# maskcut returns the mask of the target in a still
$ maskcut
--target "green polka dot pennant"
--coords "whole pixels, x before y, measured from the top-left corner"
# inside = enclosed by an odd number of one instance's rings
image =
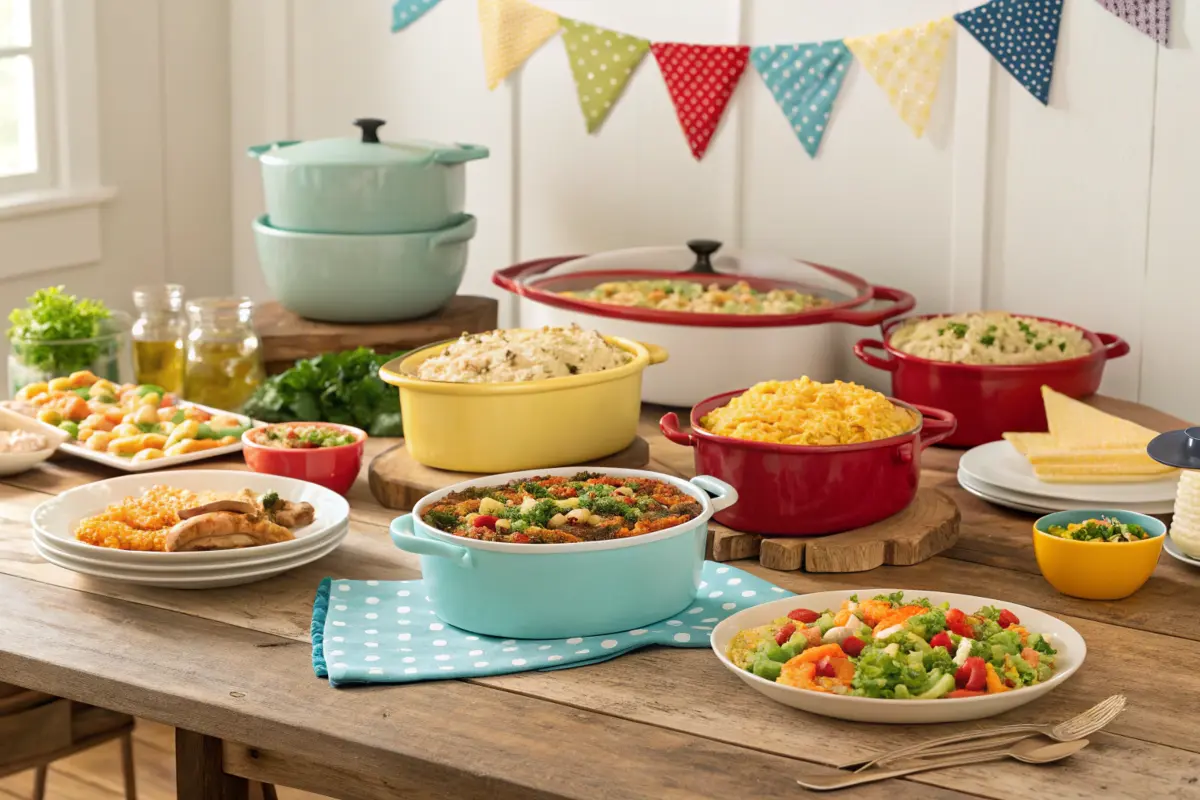
[[[563,40],[577,88],[578,97],[588,132],[593,133],[599,129],[622,94],[630,78],[649,50],[650,41],[570,19],[562,18]]]
[[[794,45],[766,46],[754,48],[751,55],[752,62],[788,120],[793,132],[811,157],[815,157],[829,122],[834,103],[852,61],[851,53],[841,40]]]

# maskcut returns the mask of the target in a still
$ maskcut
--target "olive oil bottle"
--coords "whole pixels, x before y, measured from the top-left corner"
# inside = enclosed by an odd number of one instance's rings
[[[159,286],[142,286],[134,289],[133,298],[139,315],[132,328],[133,358],[136,383],[159,385],[169,392],[179,393],[183,387],[185,352],[184,347],[187,325],[183,312],[183,286],[176,284],[167,284]]]

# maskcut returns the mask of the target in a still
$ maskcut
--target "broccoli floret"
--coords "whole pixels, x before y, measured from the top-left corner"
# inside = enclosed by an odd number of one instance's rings
[[[980,621],[971,620],[977,639],[985,640],[1003,632],[1003,630],[996,621],[985,618],[976,618]]]
[[[545,487],[535,482],[530,481],[522,483],[517,487],[518,491],[522,492],[536,499],[546,498],[551,496],[549,490]]]
[[[887,602],[895,606],[903,605],[903,591],[897,591],[889,595],[876,595],[872,600]]]
[[[436,510],[426,513],[424,520],[427,524],[444,531],[448,532],[453,530],[457,523],[457,519],[455,515],[449,512]]]
[[[946,625],[945,613],[938,609],[932,609],[928,612],[910,618],[906,623],[909,629],[924,640],[928,640],[945,629]]]
[[[1041,654],[1052,656],[1057,652],[1041,634],[1036,633],[1031,635],[1028,640],[1028,646]]]
[[[550,519],[560,510],[555,500],[551,498],[541,498],[532,509],[521,514],[522,519],[537,527],[546,527]]]
[[[1001,610],[993,606],[984,606],[975,615],[989,620],[998,622]]]

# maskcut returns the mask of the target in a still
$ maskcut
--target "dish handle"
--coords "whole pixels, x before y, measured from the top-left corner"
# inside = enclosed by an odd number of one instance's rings
[[[892,287],[877,286],[873,288],[872,299],[889,303],[883,307],[867,310],[844,309],[835,311],[827,318],[832,322],[839,322],[862,326],[878,325],[889,319],[911,311],[917,305],[914,295]]]
[[[470,549],[419,536],[414,532],[413,514],[406,514],[393,520],[388,530],[395,546],[404,551],[422,555],[446,558],[459,566],[466,568],[473,566]]]
[[[693,434],[684,432],[680,429],[678,415],[674,412],[669,412],[660,419],[660,430],[666,438],[673,442],[682,446],[690,447],[694,447],[696,438]]]
[[[658,345],[644,342],[639,342],[648,352],[650,365],[654,365],[666,362],[669,358],[668,350]]]
[[[874,339],[862,339],[854,344],[853,351],[858,359],[868,365],[886,371],[893,372],[898,369],[899,363],[895,358],[883,358],[868,352],[868,349],[886,350],[884,342]]]
[[[737,490],[732,486],[724,481],[709,475],[701,475],[693,477],[690,482],[712,496],[710,501],[715,514],[735,504],[739,496]]]
[[[921,413],[923,418],[920,432],[921,436],[921,449],[923,450],[945,439],[954,433],[957,428],[957,419],[951,412],[915,404],[910,404]]]
[[[453,227],[438,231],[430,235],[428,242],[429,249],[432,250],[445,245],[455,244],[470,240],[475,236],[477,229],[477,217],[470,216],[459,224]]]
[[[453,147],[438,150],[434,155],[434,161],[439,164],[448,165],[460,164],[469,161],[489,157],[489,148],[479,145],[456,143]]]
[[[273,142],[251,146],[247,150],[248,157],[258,158],[270,151],[290,146],[301,143],[300,140],[282,140]]]
[[[1113,334],[1098,332],[1096,335],[1104,347],[1102,351],[1104,355],[1105,359],[1109,360],[1122,357],[1128,354],[1131,350],[1129,344],[1122,338]]]

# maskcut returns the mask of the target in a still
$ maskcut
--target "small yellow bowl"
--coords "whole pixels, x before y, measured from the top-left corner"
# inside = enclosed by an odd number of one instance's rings
[[[1039,518],[1033,525],[1033,545],[1039,568],[1047,581],[1060,593],[1074,597],[1093,600],[1114,600],[1128,597],[1141,588],[1154,571],[1162,551],[1166,530],[1164,523],[1150,516],[1121,510],[1081,510],[1059,512]],[[1151,538],[1132,542],[1109,543],[1064,539],[1045,532],[1052,526],[1062,526],[1104,517],[1140,526],[1151,534]]]

